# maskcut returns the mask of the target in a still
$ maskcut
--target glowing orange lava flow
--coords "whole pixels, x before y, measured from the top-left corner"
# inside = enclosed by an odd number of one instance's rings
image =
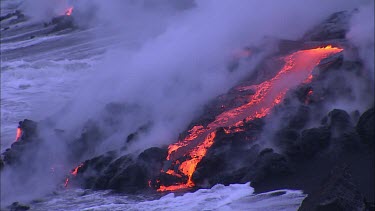
[[[80,164],[80,165],[75,168],[75,169],[71,171],[71,174],[74,176],[76,176],[78,172],[78,169],[82,167],[83,165],[83,163]]]
[[[18,126],[16,134],[16,138],[15,141],[18,141],[21,137],[22,133],[22,129],[19,127]]]
[[[71,171],[71,175],[76,176],[78,172],[79,168],[80,168],[85,164],[81,163],[80,165],[75,168]],[[64,187],[67,187],[69,183],[69,178],[68,176],[65,180]]]
[[[185,156],[189,158],[180,163],[177,173],[173,170],[169,170],[165,173],[172,175],[184,175],[188,177],[187,183],[165,186],[161,185],[158,191],[171,191],[194,186],[192,177],[197,165],[205,155],[208,149],[214,142],[217,128],[222,127],[237,127],[242,125],[244,120],[248,121],[266,116],[274,106],[282,102],[288,90],[304,82],[308,82],[312,80],[312,70],[319,64],[321,60],[344,50],[336,47],[328,46],[327,47],[304,50],[297,51],[283,58],[285,62],[284,66],[274,78],[257,85],[237,88],[241,90],[247,90],[251,89],[255,90],[255,94],[248,96],[248,103],[224,112],[217,116],[215,120],[206,126],[197,125],[188,131],[188,135],[183,139],[169,146],[167,160],[175,161],[180,157]],[[178,165],[178,161],[171,164]]]
[[[69,178],[66,178],[65,180],[64,187],[67,187],[69,183]]]
[[[68,16],[72,15],[73,9],[73,7],[70,7],[65,11],[65,15]]]

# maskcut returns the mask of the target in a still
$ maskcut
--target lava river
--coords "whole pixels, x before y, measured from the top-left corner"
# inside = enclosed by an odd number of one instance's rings
[[[171,191],[185,188],[194,187],[192,177],[197,165],[205,155],[207,151],[214,142],[216,132],[219,127],[229,128],[225,131],[237,130],[244,120],[248,121],[266,116],[274,106],[282,102],[288,90],[302,83],[307,83],[311,81],[313,69],[319,64],[321,60],[340,52],[344,49],[330,46],[325,47],[297,51],[287,56],[282,58],[284,61],[284,65],[274,78],[257,85],[248,86],[237,88],[240,90],[247,90],[251,89],[255,91],[255,94],[249,95],[247,103],[235,108],[225,111],[219,115],[210,123],[206,126],[196,125],[189,130],[187,136],[176,143],[170,145],[168,149],[168,155],[167,159],[172,164],[165,173],[176,176],[188,178],[186,182],[169,186],[160,185],[158,191]],[[188,158],[181,160],[177,160],[182,157]]]

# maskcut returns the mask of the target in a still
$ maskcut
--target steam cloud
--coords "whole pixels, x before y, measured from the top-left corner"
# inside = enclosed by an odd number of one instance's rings
[[[37,0],[35,1],[23,1],[20,7],[27,16],[31,17],[33,21],[45,21],[49,19],[59,15],[63,15],[65,12],[65,10],[69,5],[67,1],[59,0]]]
[[[305,1],[293,0],[279,2],[271,1],[226,0],[218,1],[211,0],[183,1],[176,3],[166,0],[161,2],[152,0],[136,1],[87,1],[72,1],[80,21],[85,20],[85,15],[92,17],[90,23],[102,29],[94,37],[107,36],[114,33],[120,38],[117,47],[107,52],[103,61],[94,70],[88,80],[83,80],[71,102],[63,108],[63,112],[52,115],[56,128],[64,129],[70,139],[78,136],[85,122],[90,118],[100,120],[104,106],[111,102],[121,102],[138,107],[134,112],[127,113],[115,133],[107,135],[107,139],[101,146],[97,146],[99,152],[118,148],[124,144],[124,137],[149,121],[153,125],[130,150],[133,151],[175,142],[179,132],[183,131],[194,117],[199,115],[204,104],[219,94],[227,90],[252,70],[261,59],[276,50],[271,40],[277,38],[294,40],[300,38],[304,32],[334,12],[355,8],[363,2],[354,0],[343,4],[341,0],[327,1],[309,0]],[[39,161],[33,164],[34,172],[21,182],[18,175],[29,172],[16,172],[6,171],[1,178],[1,199],[5,202],[35,198],[44,191],[53,189],[63,175],[51,178],[44,168],[50,165],[50,156],[54,155],[53,161],[58,160],[63,164],[67,161],[66,152],[70,150],[64,146],[63,141],[46,131],[42,131],[44,148],[34,153]],[[351,40],[361,48],[363,56],[368,55],[367,43],[372,41],[372,54],[374,45],[372,24],[372,35],[367,35],[361,30],[367,30],[361,19],[374,13],[364,6],[352,21]],[[23,5],[25,10],[36,19],[44,18],[51,11],[55,16],[67,2],[53,4],[48,0],[36,0]],[[232,72],[227,67],[233,52],[246,46],[255,46],[263,51],[250,60],[241,62],[240,68]],[[369,70],[373,71],[374,61],[368,63]],[[67,169],[72,168],[71,164],[65,163]],[[96,8],[94,14],[87,8]],[[102,125],[103,130],[114,131]]]
[[[366,68],[368,72],[368,76],[372,81],[372,85],[374,85],[374,35],[374,1],[369,1],[367,5],[359,7],[359,11],[353,16],[351,23],[351,29],[347,36],[350,41],[359,48],[359,53],[365,64]]]

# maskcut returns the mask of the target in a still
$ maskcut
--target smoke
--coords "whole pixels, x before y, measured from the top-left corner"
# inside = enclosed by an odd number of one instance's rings
[[[63,15],[65,14],[65,10],[69,7],[69,2],[64,0],[39,0],[27,1],[27,0],[23,2],[20,8],[24,13],[27,16],[32,18],[32,20],[37,22],[40,21],[44,21],[49,20],[54,17],[56,16]]]
[[[40,170],[48,165],[52,154],[63,162],[69,159],[64,157],[72,149],[56,142],[73,140],[79,136],[86,121],[92,119],[98,123],[105,138],[102,143],[98,143],[92,155],[109,150],[119,149],[123,145],[127,135],[143,125],[150,125],[147,131],[139,137],[138,141],[128,148],[128,152],[175,142],[180,132],[184,130],[193,119],[201,114],[204,105],[216,96],[225,92],[245,76],[249,75],[262,58],[276,51],[273,40],[280,39],[296,40],[302,36],[304,32],[334,12],[354,8],[359,2],[353,1],[344,4],[340,1],[291,0],[279,2],[271,1],[257,1],[239,0],[235,2],[228,0],[216,1],[212,0],[186,1],[175,3],[166,0],[161,3],[154,1],[72,1],[75,6],[73,13],[80,17],[86,14],[90,16],[90,26],[96,27],[94,40],[107,36],[113,37],[113,48],[107,51],[101,63],[93,70],[89,79],[82,80],[71,100],[60,112],[51,115],[50,121],[53,121],[53,127],[64,130],[66,140],[44,135],[44,147],[32,153],[37,154],[35,166],[39,166],[28,179],[27,190],[20,188],[14,188],[14,200],[21,194],[29,199],[35,196],[32,192],[36,190],[50,190],[57,182],[44,182],[46,170]],[[49,11],[60,11],[60,3],[52,4],[51,1],[39,0],[26,3],[26,11],[35,18],[44,18]],[[121,117],[120,123],[112,127],[101,120],[106,119],[105,105],[115,102],[137,108],[124,113],[110,112],[111,118]],[[228,70],[228,64],[233,58],[233,53],[247,45],[261,50],[248,59],[244,59],[236,70]],[[24,186],[24,182],[3,179],[6,175],[1,176],[6,185],[2,185],[2,193],[14,187]],[[83,21],[84,17],[75,19]],[[72,163],[64,163],[68,167]],[[48,132],[42,130],[42,135]]]
[[[13,156],[20,156],[20,161],[4,168],[1,173],[1,207],[6,206],[15,201],[22,201],[27,202],[32,199],[37,200],[44,196],[46,193],[50,193],[62,185],[62,182],[66,175],[72,167],[68,165],[66,154],[68,154],[66,147],[63,141],[53,133],[53,130],[46,130],[38,137],[44,137],[34,140],[33,143],[22,145],[18,145],[18,148],[27,147],[30,149],[24,150],[22,154],[13,152]]]
[[[296,96],[289,96],[287,105],[267,117],[267,124],[262,135],[262,143],[266,147],[271,147],[278,151],[284,152],[286,146],[290,145],[291,141],[285,142],[279,133],[289,129],[296,130],[288,125],[296,118],[307,117],[308,121],[301,121],[301,127],[298,131],[305,129],[321,127],[323,118],[327,117],[328,113],[334,109],[341,109],[345,111],[350,115],[353,125],[356,125],[360,115],[373,106],[374,106],[374,10],[374,1],[362,1],[349,20],[350,22],[348,31],[346,37],[352,46],[346,46],[343,54],[341,60],[343,63],[339,69],[333,66],[330,68],[319,71],[319,74],[325,76],[319,78],[317,83],[310,84],[314,93],[313,98],[323,97],[325,100],[315,105],[309,105],[310,108],[302,115],[298,112],[302,105],[296,98]],[[335,57],[330,60],[341,59]],[[331,150],[337,150],[332,146]]]
[[[145,2],[153,6],[152,1],[137,2],[127,1],[116,4],[98,3],[98,22],[104,21],[110,30],[120,26],[116,31],[125,39],[131,39],[135,37],[139,47],[132,49],[125,47],[120,47],[114,51],[108,52],[102,64],[98,66],[89,82],[85,84],[74,103],[67,113],[59,119],[58,127],[67,128],[73,124],[73,128],[80,128],[78,124],[82,124],[87,119],[94,116],[109,102],[124,102],[141,106],[149,114],[149,118],[144,121],[154,123],[148,135],[142,139],[142,148],[174,142],[179,132],[183,131],[191,120],[200,114],[202,106],[218,94],[223,93],[240,80],[243,76],[248,74],[262,57],[272,52],[274,46],[264,42],[266,37],[295,40],[302,36],[306,30],[333,12],[349,8],[348,6],[333,2],[318,4],[312,1],[303,2],[291,1],[282,3],[242,1],[234,3],[229,1],[224,1],[219,3],[211,1],[196,1],[195,6],[184,7],[184,10],[168,7],[145,6]],[[262,53],[243,65],[235,72],[228,71],[227,67],[231,57],[231,53],[246,46],[254,46],[262,49]],[[129,31],[136,34],[130,35]],[[69,122],[69,126],[63,124]]]
[[[359,7],[358,11],[352,18],[351,23],[351,27],[349,32],[347,35],[348,39],[359,49],[359,54],[365,65],[367,72],[368,77],[372,80],[372,85],[374,85],[374,25],[374,1],[369,1],[368,3]]]

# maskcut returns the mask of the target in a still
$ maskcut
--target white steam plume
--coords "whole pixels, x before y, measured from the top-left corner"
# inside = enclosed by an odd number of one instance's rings
[[[305,0],[270,1],[226,0],[217,1],[211,0],[201,0],[191,4],[187,3],[180,7],[155,6],[155,1],[120,1],[77,1],[75,11],[79,12],[79,8],[85,7],[85,3],[95,5],[89,8],[97,8],[93,24],[102,26],[103,32],[97,36],[117,34],[120,38],[119,46],[114,50],[107,53],[105,59],[92,74],[89,81],[83,80],[73,99],[73,103],[65,108],[63,113],[55,115],[56,127],[64,129],[67,133],[78,134],[87,119],[96,117],[106,104],[112,102],[124,102],[139,105],[148,116],[133,114],[118,128],[123,128],[118,138],[109,138],[105,144],[105,149],[118,148],[123,142],[122,136],[131,131],[128,126],[134,123],[139,124],[141,118],[154,123],[146,135],[142,137],[136,148],[140,149],[174,142],[177,136],[201,110],[203,105],[218,94],[223,93],[251,71],[261,58],[274,50],[272,43],[265,43],[263,38],[268,37],[296,40],[301,37],[305,31],[335,12],[356,7],[358,2],[354,0],[344,3],[340,0],[327,1]],[[17,191],[8,200],[33,199],[35,190],[47,190],[54,186],[37,178],[45,178],[45,172],[37,168],[27,181],[12,181],[2,177],[2,194],[10,191],[6,188],[19,187],[28,187],[27,189],[13,188]],[[262,49],[262,54],[250,60],[233,72],[228,71],[227,66],[232,52],[247,46],[255,46]],[[62,147],[46,147],[37,152],[38,161],[35,165],[48,167],[49,155],[53,154],[57,157],[63,157],[69,149]],[[57,139],[45,137],[47,145],[56,146]],[[122,44],[134,42],[138,44],[133,48]],[[45,1],[35,0],[33,7]],[[164,2],[167,6],[169,1]]]
[[[374,45],[374,1],[368,1],[368,3],[363,5],[359,8],[357,13],[355,13],[351,21],[351,27],[347,37],[352,43],[358,47],[360,56],[363,61],[366,68],[368,77],[371,79],[373,87],[374,88]]]
[[[246,69],[232,73],[226,69],[230,53],[247,45],[258,46],[268,53],[270,47],[261,42],[265,37],[274,37],[286,39],[298,39],[308,29],[334,12],[351,8],[356,2],[349,2],[346,6],[338,1],[323,2],[290,0],[282,3],[276,3],[272,1],[235,1],[196,1],[196,6],[180,13],[173,13],[169,16],[162,15],[160,19],[150,23],[150,9],[137,6],[137,14],[124,12],[110,14],[114,6],[107,3],[100,9],[97,15],[105,17],[106,23],[111,19],[115,23],[110,25],[112,31],[114,26],[123,26],[116,31],[128,39],[127,25],[116,23],[120,20],[132,21],[144,24],[142,30],[134,29],[138,32],[148,31],[152,24],[161,24],[160,30],[157,34],[147,38],[141,43],[141,47],[135,50],[123,49],[111,52],[93,75],[91,85],[83,87],[85,91],[80,93],[69,113],[61,118],[61,127],[68,128],[62,123],[76,124],[92,116],[100,110],[105,103],[111,102],[124,101],[147,108],[154,125],[148,137],[144,137],[144,147],[173,142],[178,133],[182,131],[207,101],[219,94],[224,92],[234,84],[244,75],[251,71],[251,66]],[[121,9],[126,8],[126,3],[119,3]],[[159,13],[151,10],[153,19]],[[256,64],[254,59],[252,66]]]

